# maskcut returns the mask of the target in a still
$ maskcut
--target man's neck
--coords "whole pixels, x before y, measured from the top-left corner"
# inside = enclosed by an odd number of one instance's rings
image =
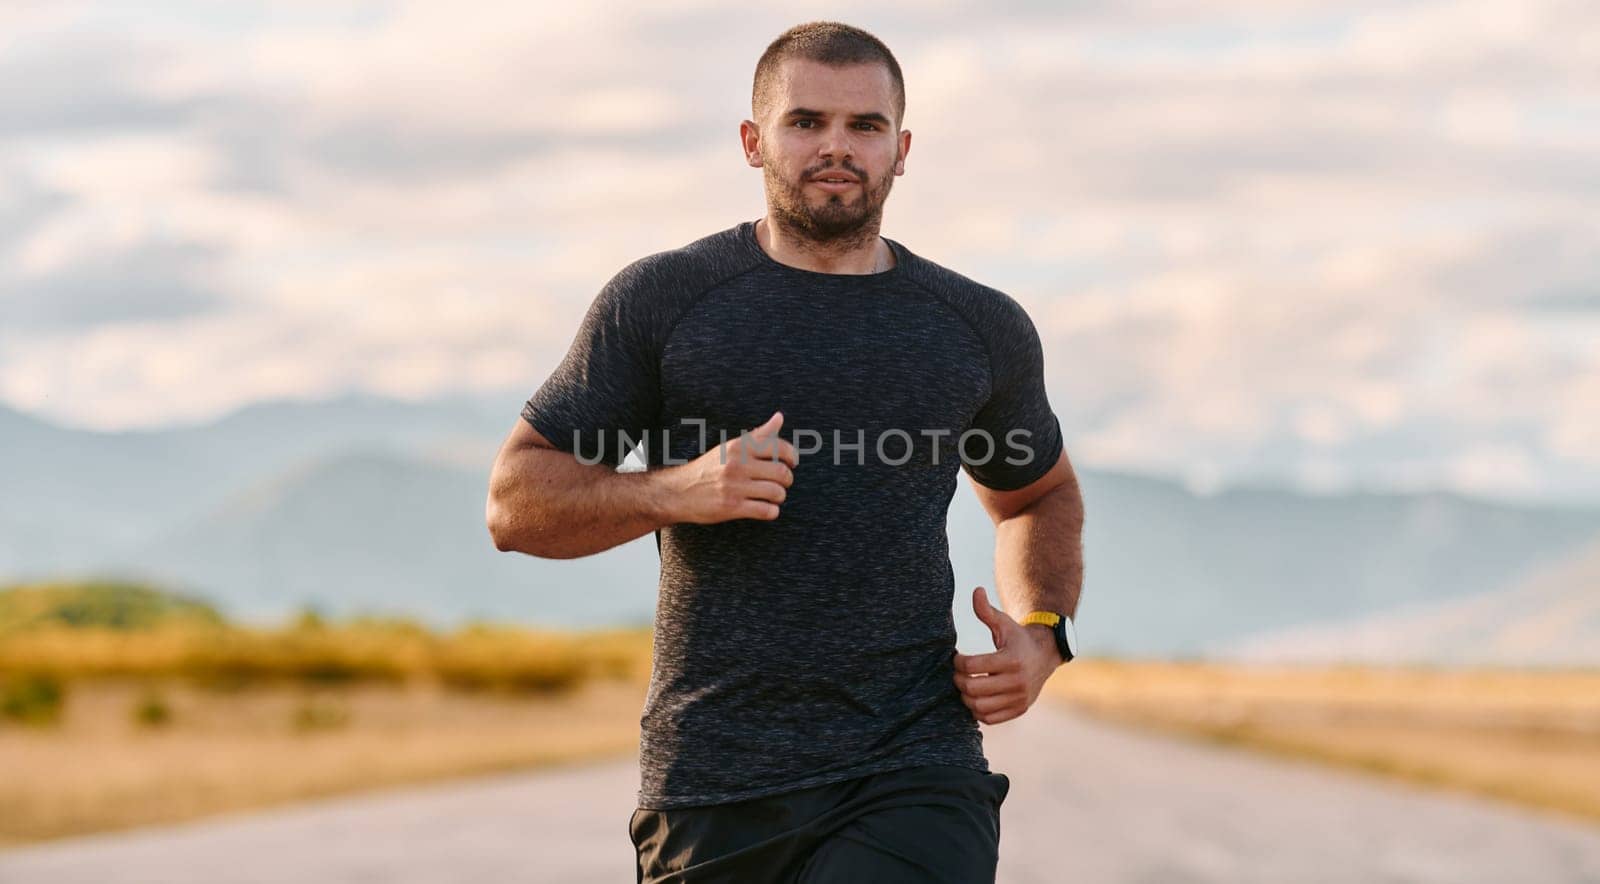
[[[785,230],[764,217],[756,223],[755,232],[758,241],[767,254],[780,263],[808,271],[837,274],[872,274],[890,269],[897,263],[892,248],[874,231],[863,243],[838,249],[828,249]]]

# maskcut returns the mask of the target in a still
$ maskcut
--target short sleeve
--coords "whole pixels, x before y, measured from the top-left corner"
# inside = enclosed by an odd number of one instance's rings
[[[659,363],[650,329],[653,313],[647,275],[636,272],[635,266],[624,270],[607,283],[590,305],[563,360],[525,404],[520,415],[559,449],[576,455],[586,462],[620,466],[630,451],[658,423],[660,410],[658,373]]]
[[[990,352],[992,386],[989,398],[973,418],[969,431],[982,430],[992,442],[992,449],[977,432],[962,445],[962,460],[970,476],[982,485],[997,490],[1014,490],[1027,486],[1048,472],[1059,459],[1063,443],[1059,422],[1046,396],[1042,345],[1035,326],[1020,304],[1002,293],[999,308],[990,314],[989,327],[985,330]]]

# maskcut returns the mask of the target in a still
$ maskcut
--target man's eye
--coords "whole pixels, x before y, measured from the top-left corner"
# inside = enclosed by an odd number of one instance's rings
[[[805,128],[811,128],[817,121],[807,118],[803,118],[795,121],[793,125]],[[857,123],[856,126],[867,131],[875,131],[878,129],[877,125],[871,122],[862,121]]]

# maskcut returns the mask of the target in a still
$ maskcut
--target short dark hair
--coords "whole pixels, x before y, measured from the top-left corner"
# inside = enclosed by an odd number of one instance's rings
[[[762,113],[770,103],[777,72],[782,62],[792,58],[800,58],[832,66],[879,63],[887,67],[893,84],[895,120],[897,124],[904,119],[905,97],[904,82],[900,66],[890,50],[881,40],[864,30],[838,22],[816,21],[794,26],[783,33],[768,46],[756,65],[752,93],[752,111],[758,122]]]

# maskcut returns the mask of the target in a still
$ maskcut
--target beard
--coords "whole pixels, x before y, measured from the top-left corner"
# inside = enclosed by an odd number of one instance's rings
[[[883,206],[892,187],[894,162],[890,162],[882,177],[874,181],[859,169],[847,163],[835,167],[825,166],[807,170],[798,182],[785,180],[772,165],[763,165],[770,214],[773,220],[787,230],[815,244],[832,248],[845,248],[863,245],[877,236],[881,221]],[[861,184],[854,195],[825,193],[818,199],[807,195],[805,186],[812,177],[834,169],[846,171],[854,175]]]

